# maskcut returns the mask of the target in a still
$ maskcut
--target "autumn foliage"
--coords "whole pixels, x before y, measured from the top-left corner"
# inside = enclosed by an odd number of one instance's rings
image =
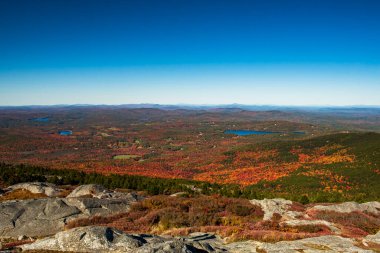
[[[311,201],[372,200],[379,196],[380,189],[376,185],[379,179],[380,135],[376,133],[369,133],[341,131],[345,127],[335,128],[336,118],[328,118],[330,128],[317,124],[306,123],[303,119],[310,116],[302,115],[291,117],[289,113],[273,111],[263,112],[218,110],[214,111],[105,108],[74,108],[48,109],[28,109],[0,110],[0,162],[8,164],[24,164],[59,170],[72,169],[87,173],[98,173],[104,175],[134,175],[158,178],[194,180],[225,185],[237,185],[243,193],[245,188],[258,185],[245,192],[244,196],[248,197],[277,195],[297,200],[303,195],[307,195]],[[228,129],[249,129],[278,132],[276,134],[243,136],[224,133]],[[59,130],[71,130],[73,135],[65,136],[59,135]],[[48,116],[48,122],[39,122],[32,119]],[[360,126],[360,130],[367,126],[360,120]],[[354,127],[351,120],[346,126]],[[294,131],[301,131],[305,134],[298,134]]]
[[[267,241],[292,240],[324,234],[329,234],[330,230],[324,226],[311,225],[288,227],[279,224],[280,219],[274,219],[270,221],[262,221],[263,213],[260,207],[251,204],[248,200],[231,198],[227,198],[214,195],[216,196],[200,196],[193,198],[162,196],[155,196],[146,199],[133,205],[129,212],[106,217],[97,216],[89,218],[83,218],[70,221],[66,226],[67,229],[80,226],[95,225],[111,226],[130,233],[143,233],[164,234],[176,236],[181,235],[187,235],[193,232],[213,232],[232,241],[246,239],[251,239]]]

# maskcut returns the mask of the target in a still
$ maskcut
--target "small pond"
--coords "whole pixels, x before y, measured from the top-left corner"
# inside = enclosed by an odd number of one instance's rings
[[[234,134],[239,136],[256,135],[277,134],[282,134],[287,132],[268,131],[264,131],[248,130],[227,130],[223,132],[226,134]],[[301,131],[294,131],[289,133],[298,134],[305,134],[305,132]]]
[[[73,132],[70,130],[63,130],[58,132],[60,135],[65,136],[72,135]]]
[[[254,135],[259,135],[272,134],[276,134],[281,132],[265,131],[247,130],[227,130],[223,132],[226,134],[234,134],[239,136]]]
[[[49,117],[40,117],[36,118],[33,118],[28,120],[35,122],[49,122],[50,118],[49,120]]]

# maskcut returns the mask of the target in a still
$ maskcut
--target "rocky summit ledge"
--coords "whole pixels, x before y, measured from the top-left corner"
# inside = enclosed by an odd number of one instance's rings
[[[144,199],[136,194],[113,191],[98,185],[81,185],[62,196],[62,189],[54,185],[36,182],[15,185],[4,189],[3,195],[12,196],[12,192],[27,191],[40,198],[3,200],[0,204],[0,249],[18,249],[33,252],[59,251],[64,252],[131,252],[135,253],[166,252],[179,252],[184,253],[199,252],[203,253],[220,252],[245,253],[255,252],[278,253],[354,252],[380,252],[380,202],[359,203],[351,202],[332,204],[311,204],[305,205],[280,198],[245,201],[249,209],[236,210],[243,215],[246,211],[255,210],[257,216],[246,216],[255,219],[250,226],[229,228],[240,229],[241,237],[233,237],[234,234],[221,237],[218,229],[223,230],[223,224],[214,231],[199,229],[202,227],[193,228],[187,233],[169,233],[176,230],[187,229],[187,227],[176,227],[172,230],[142,230],[147,233],[151,231],[160,235],[137,234],[127,233],[123,231],[140,231],[121,226],[122,231],[115,228],[119,223],[96,223],[96,218],[93,223],[77,223],[76,227],[67,225],[72,221],[92,219],[96,216],[106,217],[134,214],[135,219],[145,220],[146,216],[138,216],[138,212],[144,211],[142,203],[159,202],[163,210],[171,210],[163,203],[180,203],[199,199],[203,196],[184,198],[179,195],[165,196],[155,196]],[[234,215],[227,217],[233,223]],[[185,210],[181,215],[187,215]],[[229,213],[227,209],[223,213]]]
[[[358,253],[375,252],[356,246],[357,242],[352,239],[339,236],[324,236],[292,241],[285,241],[274,243],[266,243],[254,241],[237,242],[226,244],[218,237],[213,235],[200,233],[192,234],[187,237],[164,237],[153,235],[138,235],[127,234],[112,228],[106,227],[101,227],[91,226],[87,227],[76,228],[58,233],[54,236],[39,240],[31,244],[20,246],[24,250],[46,250],[80,252],[118,252],[151,253],[151,252],[174,253],[207,253],[232,252],[236,253],[263,252],[274,253],[278,252],[293,253],[306,252],[310,253],[325,252],[347,252]]]
[[[103,188],[92,185],[87,186],[79,186],[80,190],[76,189],[73,191],[76,195],[64,198],[47,198],[20,200],[15,200],[0,202],[0,236],[19,238],[19,236],[38,237],[49,236],[63,230],[65,224],[72,219],[89,217],[95,215],[110,215],[116,213],[128,211],[131,204],[137,200],[137,195],[128,193],[123,193],[108,191],[105,193]],[[22,187],[29,189],[37,184],[32,182],[31,186],[27,184],[19,185],[15,186],[8,189],[19,189]],[[50,185],[47,187],[54,187]],[[82,194],[77,194],[79,192]]]

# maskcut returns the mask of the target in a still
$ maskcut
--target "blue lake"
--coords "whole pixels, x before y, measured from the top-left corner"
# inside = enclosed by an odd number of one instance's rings
[[[239,136],[254,135],[259,135],[272,134],[276,134],[281,132],[266,131],[262,131],[248,130],[227,130],[223,132],[226,134],[234,134]]]
[[[63,136],[67,136],[72,134],[72,131],[70,130],[61,130],[63,131],[59,131],[58,133]]]
[[[34,118],[30,119],[31,121],[38,122],[49,122],[50,118],[49,120],[49,117],[40,117],[38,118]]]
[[[227,130],[223,132],[226,134],[234,134],[239,136],[256,135],[274,134],[278,134],[287,133],[285,132],[269,131],[265,131],[247,130]],[[293,134],[305,134],[305,132],[301,131],[294,131],[289,133]]]

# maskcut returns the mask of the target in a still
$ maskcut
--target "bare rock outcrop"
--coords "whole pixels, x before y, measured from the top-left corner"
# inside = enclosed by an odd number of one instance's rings
[[[64,199],[65,203],[69,205],[77,208],[83,214],[88,216],[97,215],[108,215],[116,213],[128,211],[131,203],[137,200],[132,194],[125,194],[123,198],[106,198],[102,199],[94,198],[68,198]]]
[[[86,227],[76,228],[66,231],[62,231],[51,237],[39,240],[31,244],[22,246],[22,250],[41,250],[43,249],[59,251],[88,252],[129,252],[143,245],[146,241],[141,237],[129,235],[117,230],[105,227]]]
[[[54,234],[63,228],[66,220],[70,217],[77,217],[81,212],[75,207],[69,205],[62,199],[52,199],[41,199],[17,201],[9,201],[0,203],[0,236],[7,236],[16,238],[21,235],[32,236],[42,236]]]
[[[291,252],[298,253],[301,249],[305,252],[335,252],[368,253],[373,251],[360,248],[354,245],[356,244],[355,240],[348,238],[344,238],[340,236],[319,236],[321,237],[316,237],[293,241],[284,241],[272,244],[268,243],[260,247],[268,252]]]
[[[100,185],[92,184],[86,184],[88,185],[83,185],[79,186],[70,193],[67,197],[68,198],[88,197],[103,198],[110,198],[113,192]]]
[[[106,216],[128,211],[132,202],[137,201],[140,197],[134,194],[111,191],[101,186],[95,185],[83,185],[74,190],[68,198],[48,198],[5,201],[0,203],[0,236],[17,238],[21,236],[32,237],[40,237],[51,236],[20,247],[26,250],[47,250],[85,252],[125,252],[142,253],[167,252],[190,253],[194,252],[209,253],[231,252],[238,253],[261,252],[273,253],[282,252],[303,252],[307,253],[320,252],[373,252],[369,249],[380,246],[380,232],[374,235],[354,239],[341,237],[346,228],[341,224],[319,219],[313,219],[312,211],[331,211],[343,213],[356,212],[371,213],[375,219],[380,211],[379,202],[370,202],[362,204],[351,202],[327,205],[317,205],[309,208],[285,199],[250,200],[251,203],[261,207],[264,213],[264,220],[271,220],[277,213],[281,218],[269,222],[286,229],[290,227],[327,226],[330,230],[323,228],[321,233],[309,234],[314,237],[300,240],[271,243],[248,240],[244,242],[227,243],[216,235],[201,233],[194,233],[185,237],[171,237],[151,235],[136,235],[128,234],[112,228],[95,226],[81,227],[63,231],[64,225],[72,219],[90,217],[96,215]]]
[[[252,253],[256,252],[277,253],[296,253],[303,252],[308,253],[335,252],[368,253],[373,251],[356,246],[355,240],[338,236],[323,236],[291,241],[283,241],[275,243],[269,243],[254,241],[237,242],[228,244],[225,244],[221,239],[209,234],[200,233],[186,237],[164,237],[153,235],[135,235],[127,234],[112,228],[93,226],[88,227],[76,228],[67,231],[59,232],[54,236],[39,240],[31,244],[20,246],[24,250],[47,250],[64,251],[87,252],[114,252],[153,253],[157,252],[164,253],[220,253],[224,252],[241,253]]]
[[[293,203],[292,201],[283,199],[281,198],[278,198],[274,199],[268,199],[258,200],[254,199],[249,201],[253,204],[261,207],[264,213],[264,220],[271,220],[274,214],[276,213],[280,215],[285,219],[293,219],[303,214],[300,212],[290,210],[291,206]]]
[[[43,194],[49,197],[56,197],[60,195],[62,191],[63,190],[59,189],[56,185],[50,183],[40,182],[29,182],[27,183],[21,183],[13,185],[8,187],[7,190],[10,191],[21,189],[23,189],[35,194]]]
[[[317,205],[307,210],[308,212],[311,211],[329,211],[343,213],[348,213],[357,211],[371,213],[375,215],[380,215],[380,202],[374,201],[372,202],[362,203],[362,204],[354,202],[346,202],[338,204],[328,205]]]
[[[127,234],[115,229],[111,228],[95,226],[76,228],[58,233],[54,236],[39,240],[31,244],[20,246],[24,250],[46,250],[63,251],[86,252],[117,252],[150,253],[158,252],[165,253],[183,253],[222,252],[205,243],[183,238],[168,238],[150,235],[133,235]]]
[[[137,198],[134,194],[123,194],[123,198],[104,198],[100,199],[96,198],[49,198],[12,201],[7,201],[0,203],[0,236],[7,236],[16,238],[23,235],[30,237],[39,237],[52,235],[63,230],[64,226],[68,221],[77,218],[89,217],[95,215],[109,215],[128,211],[132,202],[136,202]]]
[[[273,253],[297,253],[301,252],[310,253],[323,253],[321,252],[330,253],[336,252],[359,253],[369,253],[374,251],[360,248],[355,245],[355,240],[348,238],[344,238],[340,236],[330,236],[323,236],[303,239],[299,240],[291,241],[282,241],[275,243],[268,243],[253,241],[240,242],[234,243],[227,245],[228,251],[236,253],[262,252]]]
[[[135,198],[139,198],[140,197],[133,193],[125,193],[114,191],[112,191],[100,185],[94,184],[86,184],[88,185],[83,185],[79,186],[72,191],[67,197],[68,198],[78,198],[87,197],[102,199],[118,199],[131,198],[131,197]]]

